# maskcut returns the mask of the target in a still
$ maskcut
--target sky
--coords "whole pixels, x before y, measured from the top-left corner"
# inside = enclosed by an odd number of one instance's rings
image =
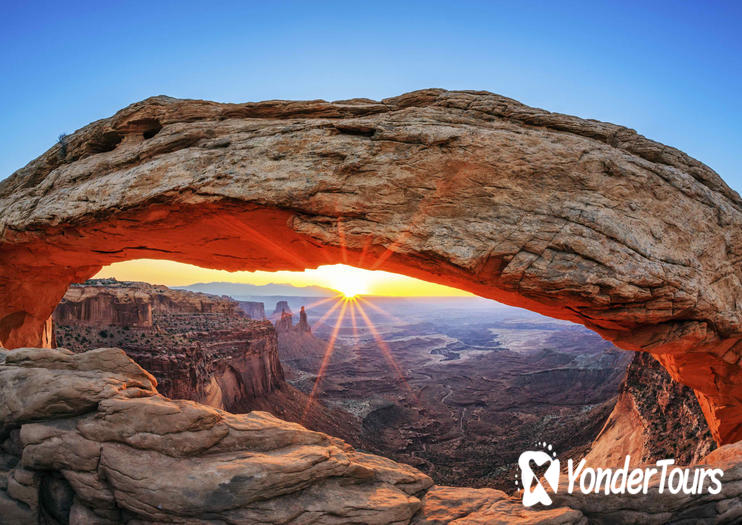
[[[742,191],[742,174],[738,167],[742,141],[742,2],[639,1],[494,1],[256,2],[121,1],[101,2],[0,2],[0,179],[5,178],[53,145],[60,133],[68,133],[136,101],[156,94],[230,102],[272,99],[340,99],[356,97],[379,99],[426,87],[489,90],[549,110],[626,125],[655,140],[678,148],[714,168],[736,191]]]
[[[152,282],[169,286],[185,286],[199,282],[232,282],[262,285],[273,283],[284,283],[296,286],[319,286],[336,290],[350,297],[357,295],[396,296],[421,296],[434,297],[457,296],[472,296],[472,294],[458,289],[436,284],[397,274],[381,271],[372,271],[339,264],[323,266],[301,272],[286,271],[270,272],[261,271],[253,272],[231,272],[200,268],[186,264],[163,260],[134,260],[113,264],[102,269],[95,277],[99,278],[114,277],[119,280]]]

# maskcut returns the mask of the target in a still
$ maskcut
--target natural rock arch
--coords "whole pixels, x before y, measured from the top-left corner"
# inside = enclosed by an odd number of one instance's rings
[[[367,268],[388,270],[454,286],[506,303],[586,325],[625,349],[651,351],[675,378],[696,389],[715,438],[722,444],[742,439],[742,321],[739,308],[742,255],[742,201],[711,169],[677,150],[646,139],[630,129],[534,109],[491,93],[424,90],[377,102],[366,100],[223,104],[154,96],[75,132],[0,184],[0,343],[8,348],[43,345],[49,316],[70,283],[92,276],[105,264],[133,258],[161,258],[227,270],[295,270],[340,262]]]

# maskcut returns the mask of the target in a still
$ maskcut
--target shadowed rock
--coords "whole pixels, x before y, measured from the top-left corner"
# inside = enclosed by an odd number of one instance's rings
[[[134,258],[161,258],[227,270],[297,270],[336,263],[393,271],[452,286],[507,303],[584,324],[625,349],[653,352],[674,378],[695,389],[715,440],[725,444],[742,438],[742,320],[739,306],[742,257],[742,200],[710,168],[675,149],[644,138],[631,129],[531,108],[492,93],[423,90],[380,101],[272,101],[234,105],[156,97],[131,105],[112,116],[82,128],[0,184],[0,343],[9,348],[50,344],[47,319],[69,285],[94,275],[103,265]]]
[[[264,412],[235,415],[189,401],[174,401],[158,395],[150,377],[119,349],[100,349],[74,355],[62,350],[25,349],[1,354],[0,379],[23,370],[48,383],[38,386],[49,403],[39,403],[39,397],[16,398],[17,385],[12,381],[0,380],[0,401],[13,400],[14,409],[3,414],[0,438],[0,523],[31,523],[48,516],[71,525],[129,523],[263,523],[288,524],[323,523],[410,524],[476,523],[585,524],[588,519],[613,523],[652,523],[691,518],[700,523],[730,523],[742,518],[742,445],[722,446],[703,461],[725,471],[723,489],[720,495],[678,496],[651,494],[647,496],[553,496],[558,504],[548,509],[525,509],[518,498],[493,489],[434,487],[431,479],[416,469],[384,458],[356,451],[341,440],[278,419]]]
[[[631,456],[632,463],[637,465],[651,463],[666,458],[674,458],[677,464],[684,465],[696,463],[716,447],[697,400],[692,390],[673,381],[662,367],[650,354],[636,352],[621,385],[618,398],[611,414],[593,443],[589,454],[585,458],[588,464],[599,465],[606,467],[621,467],[627,454]]]

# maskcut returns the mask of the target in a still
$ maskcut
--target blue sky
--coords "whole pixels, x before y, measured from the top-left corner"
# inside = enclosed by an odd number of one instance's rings
[[[624,124],[651,138],[679,148],[711,166],[737,191],[742,191],[742,173],[738,163],[742,149],[742,2],[600,2],[434,2],[202,2],[0,2],[0,180],[51,147],[58,135],[110,115],[127,104],[156,94],[234,102],[281,98],[294,99],[367,97],[378,99],[425,87],[490,90],[545,109]]]

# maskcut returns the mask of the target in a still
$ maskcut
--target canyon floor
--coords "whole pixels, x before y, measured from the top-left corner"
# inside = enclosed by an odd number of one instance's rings
[[[90,347],[119,347],[157,378],[159,392],[172,398],[193,400],[238,414],[263,409],[279,417],[340,438],[358,448],[416,467],[440,484],[467,487],[488,487],[513,492],[519,454],[536,441],[546,441],[563,457],[580,458],[589,453],[596,464],[623,461],[618,451],[648,462],[668,455],[684,465],[701,458],[714,446],[692,391],[675,383],[651,357],[623,351],[583,327],[479,298],[357,298],[280,296],[231,298],[138,283],[99,280],[72,287],[54,314],[56,343],[79,353]]]
[[[620,350],[582,327],[477,298],[366,298],[351,302],[339,322],[341,307],[326,315],[334,305],[333,301],[309,309],[309,323],[325,320],[313,331],[313,339],[279,332],[279,354],[289,382],[307,394],[317,385],[316,398],[327,405],[347,411],[356,418],[361,430],[359,442],[371,451],[417,467],[441,483],[512,490],[517,458],[535,440],[550,442],[560,453],[581,458],[601,429],[613,408],[631,354]],[[316,378],[333,332],[338,334],[320,380]],[[307,300],[287,298],[291,305]]]

